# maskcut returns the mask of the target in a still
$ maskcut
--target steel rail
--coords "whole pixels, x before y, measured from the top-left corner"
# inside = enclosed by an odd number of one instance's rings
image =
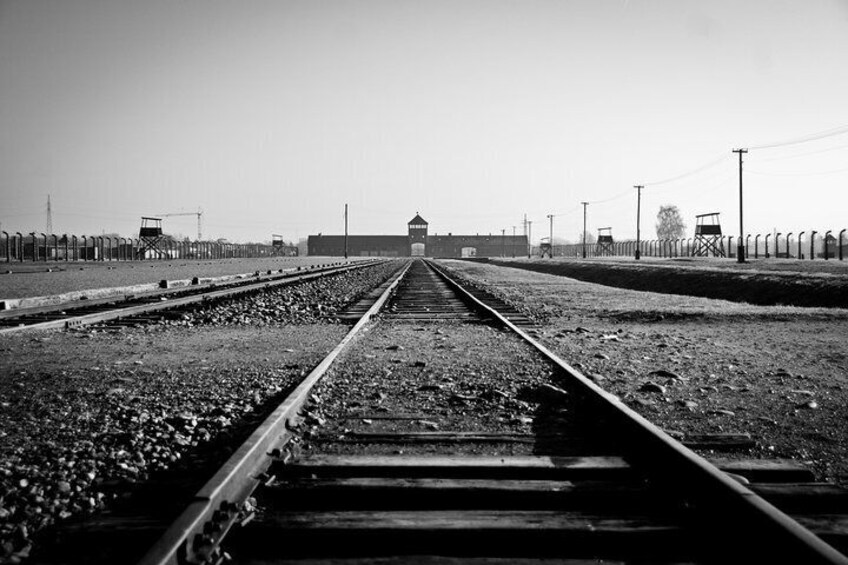
[[[368,262],[331,268],[292,276],[290,273],[271,279],[267,278],[258,282],[250,284],[228,283],[229,288],[208,291],[201,288],[199,293],[183,297],[165,299],[160,301],[115,309],[26,325],[0,328],[0,335],[32,331],[72,328],[159,311],[172,309],[184,306],[285,285],[312,280],[335,274],[373,266],[376,263]]]
[[[331,365],[376,313],[381,309],[409,268],[411,261],[398,271],[392,282],[369,309],[338,344],[252,434],[194,497],[191,503],[141,560],[138,565],[182,565],[194,562],[205,562],[234,521],[238,509],[260,482],[258,477],[270,463],[269,451],[276,444],[282,444],[291,435],[287,427],[294,419],[314,386],[324,375]],[[211,531],[217,526],[219,531]]]
[[[698,488],[697,499],[708,507],[720,510],[722,517],[747,532],[754,528],[774,546],[768,548],[777,558],[805,564],[820,563],[848,565],[848,558],[797,522],[700,456],[674,439],[621,401],[618,397],[604,390],[500,314],[479,300],[454,280],[441,268],[427,261],[457,293],[519,336],[567,374],[569,378],[601,408],[617,418],[631,436],[648,450],[637,457],[643,464],[653,468],[655,473],[675,482],[678,489],[686,478],[690,480],[687,494],[691,494],[693,482]]]

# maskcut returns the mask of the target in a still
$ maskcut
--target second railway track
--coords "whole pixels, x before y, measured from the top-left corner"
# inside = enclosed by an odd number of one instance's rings
[[[356,323],[346,338],[321,362],[194,497],[189,505],[141,561],[144,565],[198,563],[504,563],[573,562],[728,563],[733,562],[846,563],[848,507],[844,490],[814,482],[804,467],[781,461],[705,460],[661,431],[551,353],[519,328],[531,322],[518,312],[498,313],[505,305],[478,291],[468,292],[433,265],[416,259],[404,272],[340,316]]]
[[[179,310],[214,301],[230,299],[267,290],[278,286],[295,284],[370,266],[374,260],[360,263],[327,265],[287,271],[258,273],[252,277],[221,283],[210,283],[178,288],[88,300],[76,300],[65,303],[0,311],[0,335],[36,330],[69,329],[90,325],[110,322],[117,325],[135,325],[179,314]]]

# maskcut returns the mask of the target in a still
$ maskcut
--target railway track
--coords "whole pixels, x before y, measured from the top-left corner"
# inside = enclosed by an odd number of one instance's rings
[[[358,320],[349,334],[239,448],[141,560],[143,565],[175,563],[502,563],[611,561],[664,563],[731,562],[848,563],[848,496],[836,486],[814,483],[806,468],[783,461],[705,460],[639,416],[532,339],[521,328],[466,291],[435,267],[418,260],[367,298],[369,309],[358,303],[342,316]],[[504,418],[505,406],[533,410],[533,417]],[[521,401],[491,386],[507,387],[519,382]],[[470,410],[474,403],[486,403],[483,410]],[[513,313],[522,325],[530,322]]]
[[[294,284],[373,265],[372,261],[357,263],[319,266],[297,271],[257,273],[252,277],[223,283],[209,283],[137,294],[88,300],[78,300],[68,303],[0,311],[0,335],[37,330],[78,328],[83,326],[108,322],[117,325],[132,325],[160,319],[166,311],[173,314],[183,308],[189,308],[197,304],[226,299],[258,292],[278,286]]]

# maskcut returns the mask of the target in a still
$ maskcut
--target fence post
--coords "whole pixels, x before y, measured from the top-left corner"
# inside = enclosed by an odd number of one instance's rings
[[[818,232],[814,230],[811,231],[810,242],[810,260],[814,260],[814,252],[815,240],[815,236]]]
[[[842,261],[843,259],[843,246],[842,242],[843,238],[843,235],[846,230],[847,229],[844,229],[839,232],[839,242],[838,240],[839,248],[838,252],[839,260]]]
[[[828,239],[830,236],[832,230],[827,230],[825,234],[824,241],[824,259],[828,261],[828,255],[829,251],[828,244]]]

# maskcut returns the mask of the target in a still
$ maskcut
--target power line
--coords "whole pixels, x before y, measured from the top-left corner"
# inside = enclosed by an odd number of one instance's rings
[[[609,202],[616,199],[623,197],[623,196],[632,194],[632,189],[628,189],[628,190],[615,195],[606,199],[594,201],[589,201],[588,204],[599,204]]]
[[[781,172],[768,172],[747,170],[747,172],[757,175],[772,176],[813,176],[833,174],[848,171],[848,168],[837,169],[828,171],[810,172],[795,173]]]
[[[564,212],[553,214],[556,217],[562,217],[570,215],[575,213],[580,210],[580,205],[577,205],[569,209]]]
[[[748,146],[748,149],[765,149],[797,144],[808,142],[848,133],[848,125],[842,125],[831,129],[809,134],[804,136],[784,141],[765,144]]]
[[[674,186],[658,190],[652,190],[647,193],[653,196],[666,194],[672,191],[685,191],[696,189],[700,191],[709,191],[724,184],[731,178],[735,178],[737,173],[734,169],[733,171],[719,171],[718,173],[699,179],[691,184],[688,184],[682,187],[678,186]],[[712,181],[718,178],[719,182],[713,183],[705,188],[704,183]]]
[[[806,156],[829,152],[848,148],[848,144],[812,151],[791,155],[782,156],[778,157],[773,157],[765,159],[757,159],[756,162],[767,162],[784,160],[798,158]]]
[[[722,153],[720,156],[697,168],[681,174],[665,179],[657,181],[643,183],[646,187],[669,183],[695,174],[713,167],[728,159],[727,153]]]

